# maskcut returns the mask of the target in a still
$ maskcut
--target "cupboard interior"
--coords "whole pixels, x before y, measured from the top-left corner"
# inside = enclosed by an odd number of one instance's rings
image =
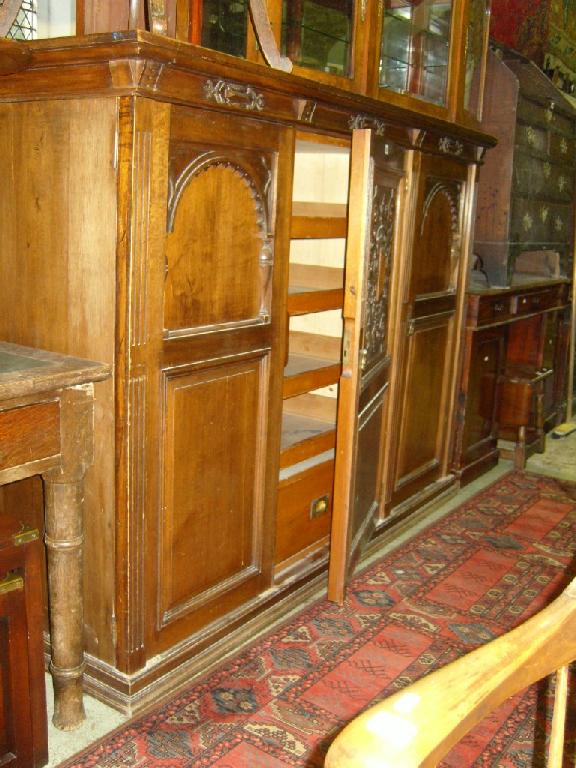
[[[284,376],[276,551],[277,577],[306,556],[312,557],[327,553],[331,518],[338,393],[341,364],[343,321],[342,315],[346,241],[350,147],[348,142],[314,135],[298,134],[295,146],[287,303],[288,327]]]

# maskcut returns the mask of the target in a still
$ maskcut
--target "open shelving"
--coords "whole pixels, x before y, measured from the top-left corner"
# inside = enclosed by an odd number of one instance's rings
[[[277,551],[283,561],[278,564],[277,572],[284,572],[302,559],[313,558],[327,548],[331,513],[336,431],[338,384],[341,373],[345,252],[346,248],[349,145],[318,140],[313,136],[301,136],[296,142],[288,288],[286,299],[288,330],[286,361],[284,370],[278,523]]]

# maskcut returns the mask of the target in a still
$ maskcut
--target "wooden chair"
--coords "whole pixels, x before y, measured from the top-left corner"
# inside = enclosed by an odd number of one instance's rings
[[[358,716],[340,733],[331,746],[326,757],[325,768],[410,768],[434,766],[478,723],[508,698],[548,675],[557,672],[555,698],[548,763],[549,768],[561,768],[563,751],[567,696],[568,664],[576,659],[576,578],[552,604],[514,630],[416,682]]]

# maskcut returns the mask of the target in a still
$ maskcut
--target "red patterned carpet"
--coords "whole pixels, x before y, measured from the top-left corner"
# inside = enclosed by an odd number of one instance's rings
[[[107,768],[283,768],[287,766],[321,767],[327,747],[342,725],[371,703],[523,622],[559,593],[573,574],[573,556],[576,549],[576,485],[540,476],[511,473],[359,574],[353,581],[343,609],[322,599],[166,704],[134,720],[63,765],[69,768],[100,766]],[[515,698],[468,736],[442,764],[456,768],[471,766],[513,768],[544,765],[541,752],[547,721],[548,690],[542,684]]]

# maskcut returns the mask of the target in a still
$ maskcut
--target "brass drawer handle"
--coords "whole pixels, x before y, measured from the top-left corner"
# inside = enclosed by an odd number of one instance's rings
[[[23,577],[13,573],[8,573],[2,581],[0,581],[0,595],[2,595],[14,591],[19,591],[23,590],[24,586],[24,581]]]

